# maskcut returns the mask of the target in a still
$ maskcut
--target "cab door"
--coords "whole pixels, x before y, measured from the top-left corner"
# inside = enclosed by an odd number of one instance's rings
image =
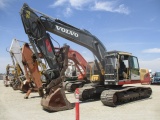
[[[133,56],[130,56],[129,59],[129,68],[131,80],[140,80],[140,76],[139,65],[137,57]]]

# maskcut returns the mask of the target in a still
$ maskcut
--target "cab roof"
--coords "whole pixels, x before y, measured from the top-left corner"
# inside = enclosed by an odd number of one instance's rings
[[[131,57],[132,53],[121,51],[114,50],[112,51],[108,51],[107,53],[111,54],[116,53],[122,55],[130,55]]]

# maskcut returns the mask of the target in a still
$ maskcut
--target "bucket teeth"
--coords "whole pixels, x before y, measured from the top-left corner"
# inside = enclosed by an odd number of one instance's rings
[[[74,104],[69,102],[67,99],[63,88],[57,88],[54,92],[49,95],[46,96],[45,94],[41,101],[41,105],[44,107],[42,108],[48,111],[54,111],[52,112],[67,110],[72,109],[74,108]]]

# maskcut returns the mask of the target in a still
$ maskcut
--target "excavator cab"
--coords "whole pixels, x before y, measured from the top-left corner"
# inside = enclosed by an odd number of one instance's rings
[[[119,51],[111,51],[104,57],[106,58],[105,65],[105,73],[106,71],[105,78],[105,85],[118,85],[120,81],[139,80],[140,80],[140,72],[139,65],[137,57],[131,55],[133,54],[125,52]]]

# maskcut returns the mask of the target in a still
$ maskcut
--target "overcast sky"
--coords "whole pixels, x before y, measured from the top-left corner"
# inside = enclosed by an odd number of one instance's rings
[[[94,35],[99,38],[106,47],[107,51],[113,50],[117,50],[129,52],[138,57],[141,68],[146,68],[150,69],[154,71],[160,70],[160,0],[104,0],[0,0],[0,73],[5,73],[5,68],[8,63],[12,64],[10,56],[6,49],[10,47],[12,39],[15,38],[22,41],[29,42],[24,30],[19,13],[23,3],[27,3],[30,7],[55,18],[57,18],[74,26],[81,29],[85,29],[89,31]],[[54,34],[50,33],[53,38],[58,41],[61,46],[66,43],[73,49],[79,51],[84,57],[88,61],[93,60],[93,55],[89,50],[60,37],[59,37]],[[57,46],[57,44],[53,42],[54,45]]]

